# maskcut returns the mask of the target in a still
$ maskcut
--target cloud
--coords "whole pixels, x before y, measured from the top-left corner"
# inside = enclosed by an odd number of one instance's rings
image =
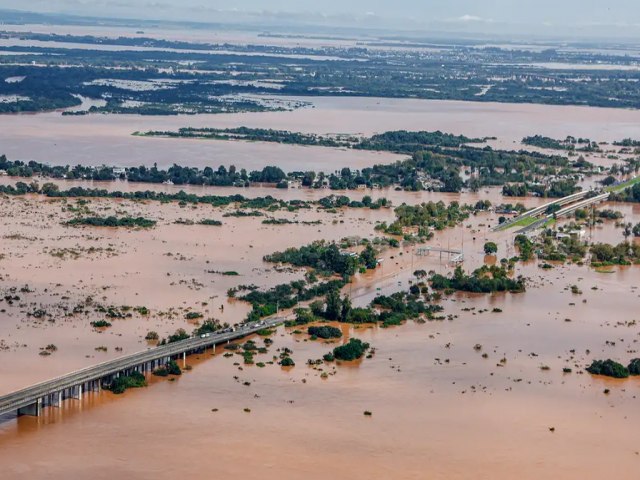
[[[467,14],[462,15],[462,16],[454,18],[448,20],[449,22],[466,23],[491,23],[494,21],[491,19],[487,19],[478,16]]]

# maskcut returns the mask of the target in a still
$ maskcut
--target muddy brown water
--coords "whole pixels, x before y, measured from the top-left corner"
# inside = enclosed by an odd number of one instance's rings
[[[278,348],[291,348],[297,366],[287,371],[276,365],[243,366],[241,356],[224,358],[222,349],[187,359],[193,368],[175,381],[152,379],[149,387],[117,396],[107,393],[87,395],[82,402],[70,401],[38,418],[4,418],[0,423],[0,478],[170,478],[179,475],[242,475],[247,478],[407,478],[501,478],[634,478],[638,467],[637,400],[639,380],[612,381],[595,378],[581,371],[593,358],[613,358],[626,362],[637,355],[640,270],[636,267],[612,268],[601,274],[587,267],[563,266],[544,272],[533,262],[516,268],[532,280],[526,294],[455,295],[442,302],[451,319],[391,328],[343,327],[346,335],[361,338],[376,347],[376,356],[353,365],[324,364],[315,370],[305,364],[335,347],[279,327],[268,354],[256,356],[256,362],[272,360]],[[123,212],[158,219],[158,226],[151,230],[74,229],[59,224],[74,214],[63,210],[64,202],[31,197],[1,199],[0,289],[30,287],[13,306],[0,301],[0,337],[9,348],[0,352],[0,388],[3,393],[102,360],[146,348],[145,333],[154,329],[164,336],[179,327],[194,328],[183,318],[188,308],[230,322],[243,318],[248,306],[226,300],[226,289],[243,282],[266,286],[301,277],[302,272],[278,272],[260,259],[269,252],[319,239],[339,239],[347,233],[371,238],[375,222],[392,220],[394,212],[350,209],[334,214],[313,211],[275,212],[273,217],[322,221],[322,225],[264,226],[259,218],[223,218],[224,209],[93,199],[86,207],[99,214]],[[447,272],[452,269],[436,254],[420,258],[412,248],[384,251],[382,267],[358,278],[344,290],[359,304],[366,304],[373,296],[408,288],[414,268]],[[465,221],[463,226],[438,233],[431,244],[465,249],[468,269],[488,261],[481,249],[486,238],[499,243],[499,257],[514,255],[510,233],[490,233],[497,216],[482,214]],[[104,305],[146,305],[153,314],[113,320],[113,326],[100,334],[87,324],[94,314],[63,317],[59,305],[72,305],[89,295]],[[434,199],[473,201],[474,195],[385,192],[397,203]],[[622,241],[622,233],[611,221],[590,231],[593,240]],[[174,225],[177,218],[217,218],[225,223],[220,227]],[[39,305],[56,312],[54,323],[25,316]],[[80,258],[52,256],[50,249],[77,249]],[[611,205],[631,219],[638,218],[637,206]],[[258,196],[268,192],[286,198],[303,192],[249,189]],[[238,270],[239,278],[210,274],[205,270]],[[51,356],[37,355],[50,342],[59,347]],[[571,294],[571,284],[581,288],[582,295]],[[173,319],[157,314],[174,309]],[[307,199],[324,193],[304,191]],[[478,198],[498,196],[492,190]],[[172,191],[176,186],[155,186]]]
[[[72,164],[131,166],[156,164],[164,168],[175,163],[199,167],[229,165],[250,170],[276,164],[286,171],[301,170],[332,171],[347,166],[355,170],[378,163],[389,163],[404,157],[392,154],[327,148],[244,142],[183,139],[149,138],[130,136],[134,131],[173,130],[183,127],[212,127],[221,128],[242,126],[279,129],[320,134],[341,133],[369,135],[397,129],[442,131],[477,137],[498,136],[490,145],[498,148],[519,149],[522,137],[538,134],[561,138],[571,135],[609,142],[629,137],[640,138],[640,111],[634,110],[577,107],[399,99],[324,97],[292,99],[310,102],[313,106],[289,112],[280,112],[158,117],[129,115],[61,116],[60,112],[31,115],[0,115],[0,142],[3,146],[2,151],[12,159],[33,160],[54,164]]]

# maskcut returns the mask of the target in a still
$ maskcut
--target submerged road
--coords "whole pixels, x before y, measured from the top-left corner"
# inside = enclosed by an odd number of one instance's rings
[[[83,391],[100,390],[103,384],[107,385],[115,378],[135,372],[146,373],[174,359],[196,352],[254,334],[262,329],[275,326],[283,322],[284,318],[266,319],[262,322],[238,327],[234,331],[223,333],[213,333],[168,344],[111,360],[92,366],[4,395],[0,397],[0,416],[11,413],[39,416],[42,406],[52,405],[57,407],[66,398],[82,398]]]

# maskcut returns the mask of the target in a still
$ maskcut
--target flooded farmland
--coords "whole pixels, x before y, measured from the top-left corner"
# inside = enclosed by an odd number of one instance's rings
[[[150,138],[131,136],[135,132],[176,130],[183,127],[216,128],[246,127],[279,129],[305,133],[371,135],[393,130],[436,130],[475,137],[498,137],[489,143],[496,148],[520,149],[522,137],[538,134],[560,139],[570,135],[610,142],[623,139],[640,137],[640,112],[631,110],[579,107],[394,99],[331,97],[296,97],[288,100],[309,102],[313,105],[288,112],[243,113],[220,115],[182,115],[159,117],[124,115],[61,116],[60,112],[31,115],[0,115],[0,141],[2,152],[12,159],[31,160],[58,165],[97,165],[133,166],[157,164],[162,169],[175,163],[197,167],[231,165],[252,170],[276,164],[286,171],[312,169],[329,172],[348,166],[357,169],[380,163],[389,163],[405,157],[389,153],[251,142],[181,139]]]
[[[61,478],[71,476],[169,478],[177,473],[231,475],[241,458],[247,478],[325,478],[328,466],[354,478],[467,478],[471,468],[479,478],[537,478],[563,471],[563,478],[596,478],[611,472],[618,478],[631,478],[638,462],[635,401],[640,389],[636,379],[603,381],[581,373],[592,357],[632,357],[638,342],[636,319],[640,273],[631,266],[600,273],[586,266],[560,266],[544,274],[534,262],[515,267],[531,281],[526,294],[454,295],[441,303],[450,319],[392,327],[342,326],[343,333],[368,341],[377,349],[374,357],[355,364],[307,366],[305,360],[321,357],[331,346],[280,326],[267,353],[255,359],[268,361],[277,349],[290,348],[297,365],[293,368],[240,366],[220,348],[186,359],[193,368],[176,381],[153,380],[147,388],[116,396],[108,392],[87,394],[82,401],[67,400],[60,409],[48,408],[43,417],[6,418],[0,424],[0,460],[10,477]],[[242,282],[268,286],[302,275],[289,269],[278,272],[262,261],[262,255],[317,239],[339,240],[346,233],[372,238],[375,222],[391,220],[393,210],[346,209],[333,213],[316,211],[274,212],[275,217],[321,221],[321,225],[262,226],[260,218],[224,218],[225,208],[94,199],[85,207],[104,214],[116,212],[155,218],[159,225],[149,231],[62,227],[76,202],[30,196],[3,200],[0,289],[26,286],[17,305],[0,304],[0,337],[5,347],[0,371],[2,393],[87,365],[146,348],[145,333],[154,329],[164,336],[179,327],[194,328],[183,314],[196,310],[232,323],[245,315],[249,306],[226,298],[227,289]],[[382,252],[383,264],[374,272],[358,276],[346,290],[356,304],[366,304],[377,294],[409,287],[414,268],[450,272],[450,267],[437,254],[418,256],[414,247]],[[494,214],[479,214],[460,227],[437,234],[431,244],[464,247],[469,268],[486,262],[482,248],[485,238],[497,240],[504,256],[513,255],[508,233],[494,234],[488,228],[498,220]],[[72,305],[89,295],[104,305],[145,305],[152,313],[114,321],[113,327],[101,332],[89,325],[92,316],[64,316],[62,305]],[[471,202],[476,194],[465,196],[392,192],[394,203],[423,201],[432,197]],[[594,240],[619,241],[621,232],[610,221],[590,232]],[[176,225],[175,219],[221,218],[222,227]],[[55,313],[53,323],[25,315],[39,306]],[[50,342],[59,349],[49,356],[40,356],[37,351]],[[240,277],[226,277],[206,272],[236,270]],[[577,296],[567,287],[577,283],[584,293]],[[101,450],[106,443],[112,445],[108,462]],[[637,208],[614,206],[636,216]]]
[[[372,267],[361,265],[338,294],[362,311],[378,297],[408,292],[443,311],[395,323],[351,323],[314,319],[313,325],[337,328],[341,336],[326,341],[308,331],[308,325],[283,325],[179,359],[180,375],[145,375],[148,385],[118,394],[103,389],[44,408],[41,417],[0,415],[0,479],[151,479],[240,477],[252,480],[389,479],[635,479],[640,465],[640,376],[618,379],[589,374],[585,369],[595,360],[612,358],[626,365],[640,356],[640,266],[591,265],[590,246],[603,242],[629,250],[640,243],[632,228],[640,221],[640,203],[607,202],[546,223],[556,236],[584,241],[585,254],[565,261],[544,259],[538,243],[530,260],[522,260],[514,228],[496,232],[493,227],[524,209],[545,205],[549,188],[558,180],[559,190],[602,189],[605,176],[612,174],[611,189],[636,179],[632,161],[639,154],[640,110],[570,106],[346,96],[245,96],[293,108],[286,111],[184,115],[82,114],[113,102],[109,95],[76,96],[83,104],[54,111],[0,115],[0,152],[11,160],[38,161],[49,165],[195,167],[233,166],[251,171],[274,165],[287,172],[356,170],[406,159],[408,154],[252,141],[146,137],[134,133],[175,131],[183,127],[224,129],[242,126],[323,135],[369,136],[395,130],[442,132],[484,139],[494,149],[521,150],[524,136],[549,136],[526,148],[533,154],[467,164],[462,156],[442,161],[459,161],[460,193],[407,190],[445,186],[436,169],[412,172],[420,181],[405,182],[403,174],[388,172],[384,189],[375,181],[355,182],[346,190],[296,187],[300,181],[227,187],[124,181],[114,170],[114,181],[67,180],[0,172],[0,187],[35,184],[29,191],[0,193],[0,395],[121,357],[154,348],[180,329],[200,342],[198,327],[211,320],[226,327],[240,324],[260,307],[241,300],[242,294],[315,278],[338,280],[345,272],[323,272],[266,260],[265,256],[321,240],[338,243],[340,256],[357,259],[367,240],[375,247]],[[377,54],[395,50],[439,52],[454,45],[395,45],[363,37],[284,36],[232,31],[24,24],[7,30],[208,42],[293,48],[357,49],[370,42]],[[248,59],[228,68],[240,76],[253,57],[284,57],[283,72],[294,73],[293,59],[336,60],[334,56],[196,49],[1,38],[0,47],[38,53],[39,48],[102,53],[239,55]],[[130,78],[115,74],[121,66],[115,60],[80,84],[84,87],[110,86],[119,97],[202,80],[169,77],[175,73],[197,75],[202,60],[177,60],[175,71],[132,55]],[[467,293],[428,286],[437,275],[454,276],[456,257],[468,274],[484,266],[505,266],[509,279],[526,278],[526,292]],[[251,207],[180,200],[48,195],[41,186],[52,182],[61,192],[74,187],[126,193],[147,192],[310,202]],[[420,219],[386,234],[382,225],[396,221],[400,205],[416,206],[430,201],[470,205],[467,219],[440,218],[440,230]],[[579,63],[534,59],[517,63],[543,72],[585,70],[578,77],[615,70],[617,76],[634,75],[638,68],[634,63]],[[285,74],[273,80],[270,70],[261,78],[211,80],[218,87],[284,86]],[[373,347],[357,360],[344,361],[329,352],[359,338]],[[508,49],[543,54],[548,44],[478,44],[474,49]],[[273,300],[275,314],[293,322],[297,308],[314,306],[296,297],[293,309]],[[140,219],[147,226],[103,226],[75,220]],[[501,187],[519,176],[541,190],[522,188],[511,198]],[[326,207],[321,202],[329,195],[345,195],[361,205]],[[4,79],[7,90],[30,80],[20,70]],[[390,202],[373,208],[364,204],[365,196]],[[146,103],[130,97],[122,105],[135,109]],[[486,95],[498,85],[471,85]],[[553,154],[571,159],[555,169]],[[250,363],[245,356],[247,340],[254,342]],[[596,167],[575,167],[582,156]],[[559,139],[560,148],[544,147],[545,141]],[[520,165],[536,165],[530,179]],[[544,86],[533,95],[562,91]],[[466,148],[427,144],[431,153],[441,148]],[[549,163],[536,163],[535,153],[542,153]],[[496,255],[487,254],[488,242],[495,242]],[[394,311],[375,303],[377,314]],[[591,141],[563,142],[570,135]],[[278,364],[289,357],[295,366]],[[22,53],[4,49],[6,57]],[[494,280],[494,269],[482,277]],[[629,145],[611,145],[628,138]]]

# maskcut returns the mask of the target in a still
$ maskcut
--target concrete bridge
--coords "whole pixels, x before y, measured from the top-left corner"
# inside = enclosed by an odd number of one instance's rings
[[[59,406],[67,398],[82,399],[83,392],[98,391],[104,386],[108,386],[115,378],[135,372],[146,373],[175,359],[183,358],[192,353],[201,352],[211,347],[238,339],[283,322],[284,318],[273,318],[240,327],[234,331],[223,333],[213,333],[172,343],[118,358],[76,371],[26,388],[0,397],[0,416],[11,413],[38,416],[44,406]]]
[[[529,210],[493,228],[493,231],[499,231],[507,229],[512,225],[526,218],[537,217],[544,214],[549,207],[557,205],[562,206],[584,199],[591,191],[585,190],[547,203]]]
[[[535,222],[517,231],[516,234],[524,234],[537,229],[545,225],[550,220],[567,216],[579,209],[587,207],[593,204],[605,201],[609,198],[610,194],[607,192],[570,205],[552,214],[547,215]]]

